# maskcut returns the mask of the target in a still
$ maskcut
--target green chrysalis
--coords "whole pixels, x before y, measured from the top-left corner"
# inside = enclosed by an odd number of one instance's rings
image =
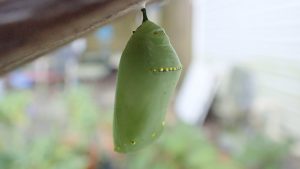
[[[118,72],[114,116],[114,137],[115,151],[124,153],[140,149],[151,143],[161,135],[163,128],[165,124],[164,120],[168,105],[181,73],[182,65],[163,28],[148,20],[145,8],[143,8],[143,22],[133,34],[127,44],[125,49],[122,54]]]

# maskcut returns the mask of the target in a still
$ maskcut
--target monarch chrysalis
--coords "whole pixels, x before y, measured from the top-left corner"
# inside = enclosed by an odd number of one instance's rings
[[[148,20],[145,7],[143,10],[143,23],[134,32],[127,44],[125,49],[122,54],[118,72],[114,116],[114,137],[115,151],[120,152],[128,152],[137,150],[151,143],[161,135],[163,128],[165,124],[164,120],[170,98],[175,89],[178,80],[181,72],[182,66],[178,57],[170,42],[168,37],[165,33],[164,29]]]

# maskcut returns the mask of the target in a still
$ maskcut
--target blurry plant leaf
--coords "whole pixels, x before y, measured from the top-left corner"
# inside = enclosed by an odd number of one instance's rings
[[[213,169],[241,169],[232,163],[224,163],[220,160],[218,152],[216,148],[205,139],[202,135],[201,130],[195,127],[189,126],[183,124],[179,124],[172,127],[167,128],[160,140],[156,144],[152,146],[143,151],[138,152],[133,156],[129,159],[128,168],[133,169],[151,169],[155,168],[160,169]]]
[[[264,136],[260,134],[257,135],[252,137],[247,141],[241,154],[238,154],[236,158],[241,164],[248,168],[255,168],[276,169],[281,169],[280,165],[283,159],[283,158],[287,153],[290,145],[288,142],[276,143],[268,139]]]

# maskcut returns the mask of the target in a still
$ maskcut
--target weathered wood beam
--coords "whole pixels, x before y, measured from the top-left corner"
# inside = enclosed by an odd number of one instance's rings
[[[1,75],[22,65],[48,52],[92,31],[118,17],[125,14],[131,10],[137,8],[139,3],[145,0],[0,0],[0,75]]]

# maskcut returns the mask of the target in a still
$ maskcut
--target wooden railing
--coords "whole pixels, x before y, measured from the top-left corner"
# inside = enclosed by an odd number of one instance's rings
[[[143,2],[145,0],[0,0],[0,76],[7,72],[33,60],[38,57],[75,39],[88,33],[120,16],[124,15],[131,10],[138,8],[139,3]]]

